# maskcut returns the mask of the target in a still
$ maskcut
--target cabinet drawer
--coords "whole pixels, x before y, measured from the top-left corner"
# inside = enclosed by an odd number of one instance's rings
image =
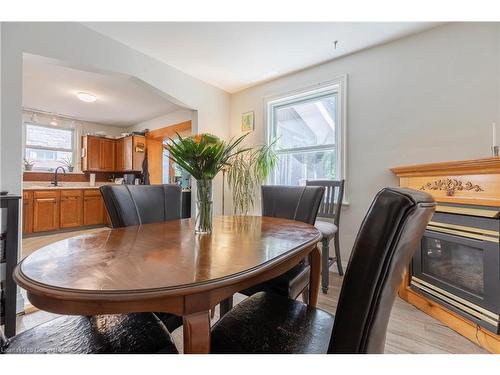
[[[101,196],[100,190],[98,189],[85,189],[83,195],[84,193],[84,197],[90,197]]]
[[[70,198],[77,199],[81,197],[82,197],[83,193],[82,190],[62,190],[61,193],[61,199],[66,199]]]
[[[33,195],[34,199],[35,199],[42,198],[40,199],[46,198],[50,198],[57,199],[59,196],[60,191],[34,191]]]

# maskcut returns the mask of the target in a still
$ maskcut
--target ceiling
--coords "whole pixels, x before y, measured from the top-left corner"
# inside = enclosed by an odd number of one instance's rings
[[[89,22],[84,25],[197,78],[229,92],[233,93],[262,82],[357,51],[428,29],[440,24],[428,22],[358,22],[348,23],[338,22],[318,23],[277,22],[267,23],[218,23],[202,22],[198,23],[180,22]],[[334,46],[334,40],[338,41],[336,50]]]
[[[181,108],[161,96],[151,88],[136,79],[125,75],[86,71],[60,65],[48,60],[27,54],[23,62],[23,108],[33,109],[66,116],[84,121],[122,127],[127,127],[165,114]],[[91,93],[97,97],[97,101],[90,103],[83,102],[77,99],[76,93],[81,91]]]

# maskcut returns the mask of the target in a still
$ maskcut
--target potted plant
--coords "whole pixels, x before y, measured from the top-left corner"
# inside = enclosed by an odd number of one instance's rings
[[[168,153],[170,159],[186,171],[196,180],[197,192],[197,210],[195,226],[196,233],[210,233],[212,229],[212,211],[213,207],[212,196],[212,179],[225,167],[230,166],[231,160],[235,160],[235,156],[249,149],[237,149],[238,145],[241,143],[248,133],[236,139],[226,143],[215,136],[210,134],[205,133],[183,138],[177,133],[177,139],[169,139],[169,142],[164,146]]]
[[[74,164],[72,158],[72,156],[66,156],[68,157],[64,157],[60,162],[62,165],[62,166],[66,167],[69,172],[73,172],[74,170]]]
[[[26,171],[30,171],[32,170],[35,163],[34,161],[28,158],[24,158],[23,164]]]
[[[234,156],[227,171],[228,180],[228,184],[231,190],[232,196],[234,214],[240,214],[247,215],[250,209],[254,207],[256,197],[261,186],[275,167],[277,163],[277,157],[275,151],[275,141],[267,145],[255,147],[247,150]]]

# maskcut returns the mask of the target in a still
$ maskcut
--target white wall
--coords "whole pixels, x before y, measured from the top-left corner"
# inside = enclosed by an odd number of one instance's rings
[[[264,98],[330,80],[335,77],[347,74],[347,190],[350,206],[344,208],[341,221],[341,242],[343,261],[347,261],[356,233],[374,194],[383,186],[396,186],[398,181],[388,168],[398,165],[484,157],[490,155],[491,135],[491,122],[498,121],[499,99],[499,29],[497,23],[465,24],[450,24],[364,51],[239,92],[231,97],[230,136],[240,135],[241,114],[251,110],[255,111],[256,129],[249,137],[249,143],[264,143]]]
[[[188,121],[192,121],[197,117],[196,111],[185,109],[181,109],[166,114],[137,124],[128,128],[127,131],[131,132],[134,131],[142,131],[146,129],[152,130],[160,128],[166,127]]]
[[[223,91],[194,78],[105,36],[93,31],[78,23],[45,23],[3,23],[1,36],[2,80],[2,90],[10,95],[2,95],[1,110],[2,127],[1,160],[2,189],[20,193],[22,184],[22,126],[22,52],[43,56],[61,61],[76,67],[81,66],[91,69],[122,73],[136,77],[159,91],[169,100],[185,108],[190,108],[197,111],[197,119],[193,121],[194,131],[211,132],[223,138],[228,138],[229,95]],[[215,183],[214,189],[215,211],[219,212],[220,204],[217,203],[221,194],[221,182],[219,177]]]

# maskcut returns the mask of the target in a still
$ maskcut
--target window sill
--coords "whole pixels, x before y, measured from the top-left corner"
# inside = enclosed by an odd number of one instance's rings
[[[29,171],[23,170],[23,173],[28,173],[45,174],[54,174],[55,171],[39,171],[33,170]],[[66,174],[71,174],[82,175],[85,173],[81,171],[76,171],[70,172],[66,171]]]

